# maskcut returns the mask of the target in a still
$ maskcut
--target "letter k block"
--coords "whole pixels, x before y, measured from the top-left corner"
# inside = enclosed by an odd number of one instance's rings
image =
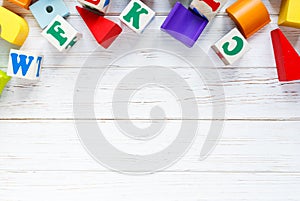
[[[145,5],[145,4],[138,0],[131,0],[130,2],[125,9],[124,9],[119,17],[121,21],[133,30],[138,33],[142,33],[143,31],[146,27],[151,21],[155,15],[155,12]]]

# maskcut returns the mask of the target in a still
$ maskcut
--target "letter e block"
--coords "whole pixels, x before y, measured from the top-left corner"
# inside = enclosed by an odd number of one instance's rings
[[[30,53],[30,52],[11,49],[10,51],[9,58],[8,68],[7,73],[9,76],[27,79],[32,80],[39,80],[41,68],[43,57],[35,53]]]
[[[250,47],[248,43],[241,33],[235,28],[234,28],[222,38],[213,45],[212,48],[222,60],[226,65],[232,64],[239,59],[249,50],[250,50]]]
[[[121,21],[133,30],[138,33],[142,33],[143,31],[146,27],[151,21],[154,17],[155,16],[155,12],[145,5],[145,4],[138,0],[131,0],[130,2],[125,9],[124,9],[119,17]]]
[[[43,36],[55,47],[61,52],[63,52],[68,51],[81,37],[82,39],[82,34],[80,33],[69,24],[65,19],[58,15],[52,21],[42,33]]]

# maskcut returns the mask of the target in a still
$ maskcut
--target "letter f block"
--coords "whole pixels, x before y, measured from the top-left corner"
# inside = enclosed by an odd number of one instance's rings
[[[121,21],[133,30],[138,33],[142,33],[143,31],[146,27],[151,21],[155,15],[155,12],[145,5],[145,4],[138,0],[131,0],[130,2],[125,9],[124,9],[119,17]]]

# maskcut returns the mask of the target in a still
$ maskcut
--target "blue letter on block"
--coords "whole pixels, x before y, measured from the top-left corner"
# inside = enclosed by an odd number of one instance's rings
[[[33,56],[29,56],[28,59],[28,63],[26,62],[27,58],[27,56],[25,55],[19,55],[15,53],[11,53],[11,57],[12,61],[13,69],[14,74],[17,74],[17,71],[18,73],[20,66],[22,70],[22,75],[24,76],[26,75],[29,68],[34,58]],[[18,58],[19,56],[19,60],[18,62]]]
[[[39,77],[40,75],[40,71],[41,65],[42,57],[39,56],[37,59],[38,68],[37,71],[36,77]]]

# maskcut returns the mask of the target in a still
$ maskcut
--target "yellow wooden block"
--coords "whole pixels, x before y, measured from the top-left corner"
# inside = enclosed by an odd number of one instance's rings
[[[278,19],[278,25],[287,26],[298,28],[300,28],[300,0],[282,0],[279,18]]]
[[[25,41],[27,37],[29,32],[29,28],[28,24],[25,19],[12,12],[1,6],[0,7],[0,28],[1,26],[0,33],[0,37],[9,42],[15,45],[22,46]]]

